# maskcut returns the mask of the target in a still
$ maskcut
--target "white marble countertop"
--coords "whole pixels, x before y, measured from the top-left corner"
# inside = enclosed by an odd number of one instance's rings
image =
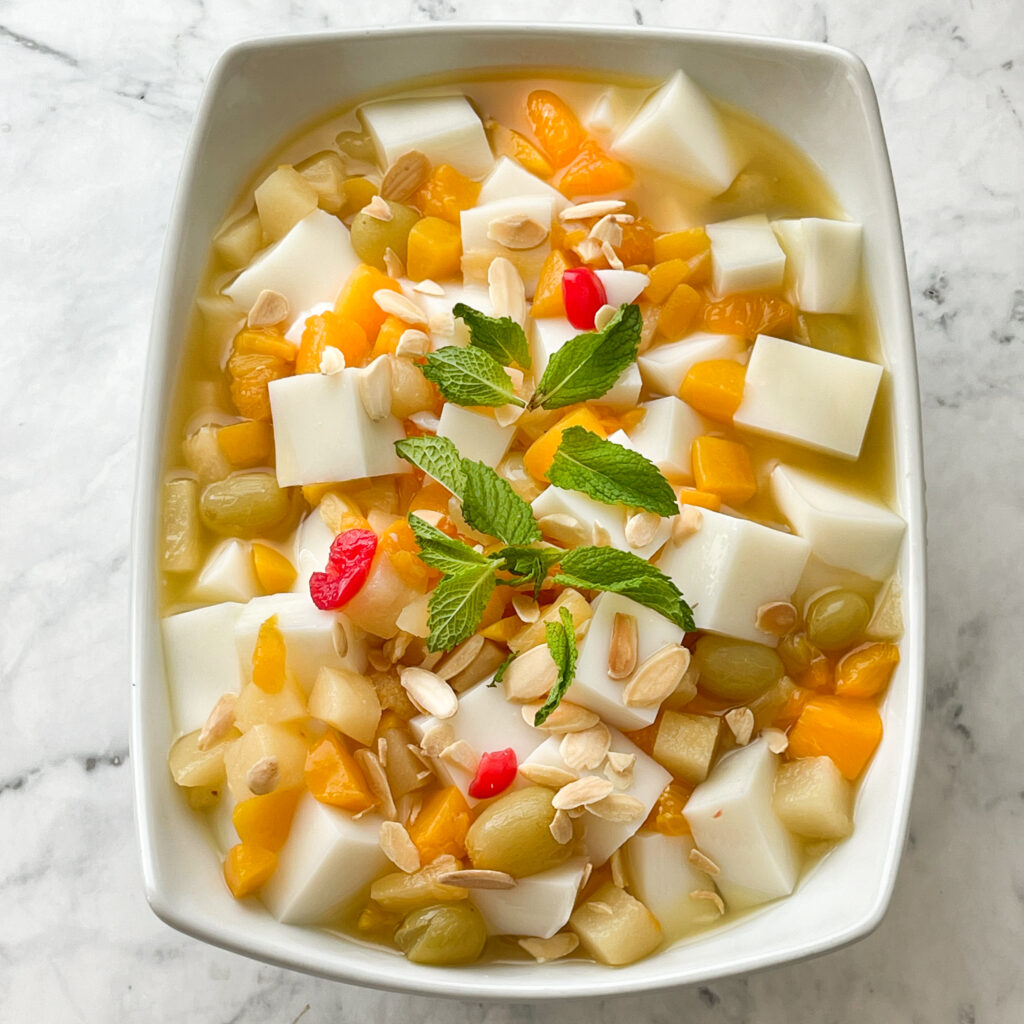
[[[91,0],[1,0],[0,13],[0,408],[4,409],[0,548],[5,594],[0,657],[0,1019],[4,1022],[292,1022],[411,1021],[601,1024],[623,1021],[1010,1023],[1024,1019],[1024,745],[1021,738],[1019,628],[1024,616],[1024,253],[1020,205],[1024,196],[1024,52],[1013,0],[962,5],[953,0],[685,3],[680,0],[517,0],[354,0],[262,5],[244,0]],[[929,697],[909,842],[891,909],[878,931],[857,946],[799,965],[648,997],[543,1007],[467,1004],[362,991],[257,964],[188,939],[158,922],[144,902],[135,847],[128,754],[128,529],[142,370],[157,266],[177,170],[204,78],[220,50],[237,39],[269,32],[468,18],[591,21],[721,29],[834,42],[863,56],[877,85],[902,211],[921,365],[929,491],[930,591]]]

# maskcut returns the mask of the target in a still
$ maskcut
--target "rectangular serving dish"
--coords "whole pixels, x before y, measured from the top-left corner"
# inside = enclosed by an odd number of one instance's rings
[[[242,43],[224,53],[207,84],[187,148],[164,249],[146,372],[134,516],[131,614],[133,709],[131,744],[138,825],[146,898],[159,918],[189,935],[254,958],[332,979],[393,990],[480,999],[524,1000],[609,995],[701,982],[811,956],[864,937],[879,923],[891,896],[906,831],[923,702],[925,593],[923,467],[915,351],[898,212],[878,108],[868,73],[858,58],[832,46],[733,35],[633,28],[490,25],[443,25],[272,38]],[[164,430],[190,314],[212,235],[255,167],[297,128],[353,97],[428,75],[493,68],[563,68],[570,54],[574,69],[659,77],[682,67],[710,94],[750,111],[794,142],[817,164],[848,214],[863,222],[867,281],[880,326],[884,360],[891,375],[897,500],[908,527],[899,565],[905,625],[901,661],[883,708],[885,736],[859,790],[855,833],[809,873],[792,896],[619,970],[578,961],[434,968],[411,963],[395,953],[316,930],[281,925],[251,901],[235,902],[220,878],[219,858],[203,820],[188,809],[170,778],[165,758],[173,737],[159,630],[157,539]]]

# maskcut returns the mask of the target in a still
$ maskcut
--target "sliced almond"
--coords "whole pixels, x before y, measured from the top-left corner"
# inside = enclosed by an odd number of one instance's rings
[[[606,527],[599,522],[595,521],[592,525],[592,529],[591,542],[593,546],[600,547],[610,546],[611,541],[610,534]]]
[[[608,660],[608,674],[610,678],[617,680],[628,678],[636,668],[638,655],[638,633],[636,616],[624,613],[615,613],[613,620]]]
[[[412,290],[418,293],[437,297],[442,297],[445,293],[445,289],[439,283],[428,278],[416,283],[412,286]]]
[[[290,309],[288,300],[282,293],[269,289],[264,289],[259,293],[248,314],[247,319],[248,326],[253,328],[268,327],[283,323],[288,317]]]
[[[643,661],[623,690],[622,701],[627,707],[652,707],[658,705],[675,690],[689,666],[691,656],[688,649],[680,645],[665,645]]]
[[[266,756],[257,760],[249,769],[246,776],[246,785],[251,792],[256,795],[264,795],[275,790],[280,780],[280,768],[278,758],[274,756]]]
[[[397,806],[397,814],[398,820],[408,826],[414,822],[422,806],[422,795],[414,790],[403,795],[399,800]]]
[[[593,871],[593,864],[589,861],[584,864],[582,876],[578,887],[578,891],[582,891],[586,886],[590,879]]]
[[[386,819],[393,820],[398,819],[397,811],[388,780],[378,756],[369,750],[360,748],[355,752],[354,758],[362,771],[370,790],[376,798],[381,812]]]
[[[627,520],[625,527],[625,538],[629,546],[634,549],[643,548],[654,540],[662,521],[662,517],[649,511],[640,511],[630,516]]]
[[[405,827],[397,821],[386,821],[381,824],[379,836],[379,846],[386,857],[402,871],[408,874],[418,871],[421,866],[421,860],[419,852]]]
[[[725,905],[718,893],[710,890],[694,890],[689,893],[690,898],[696,900],[703,900],[711,903],[717,908],[719,915],[725,914]]]
[[[460,869],[443,873],[438,876],[437,881],[442,884],[456,886],[467,889],[506,890],[515,888],[517,884],[515,878],[506,872],[484,869]]]
[[[788,737],[783,731],[775,728],[767,728],[761,731],[761,736],[766,739],[768,748],[772,753],[781,754],[788,748]]]
[[[359,371],[358,388],[361,402],[368,417],[374,422],[378,422],[390,415],[391,403],[391,386],[392,380],[390,364],[386,358],[378,357],[365,368]]]
[[[475,773],[479,763],[479,755],[466,740],[458,739],[442,750],[440,754],[441,759],[461,769],[471,776]]]
[[[549,233],[548,227],[525,214],[511,213],[489,221],[487,229],[487,238],[510,250],[523,250],[535,248],[545,240]]]
[[[597,200],[570,206],[560,212],[558,217],[564,222],[576,221],[603,217],[609,214],[613,214],[624,209],[627,204],[622,200]]]
[[[620,847],[614,851],[609,859],[609,865],[612,881],[615,886],[622,889],[626,889],[626,877],[623,853],[622,848]]]
[[[344,355],[337,347],[328,345],[323,350],[320,357],[319,366],[319,372],[325,375],[332,376],[339,373],[346,368],[346,361]]]
[[[600,306],[595,315],[594,324],[595,330],[600,331],[604,329],[613,318],[617,311],[617,307],[607,304]]]
[[[433,526],[437,527],[439,523],[444,517],[444,513],[434,509],[413,509],[411,514]],[[442,657],[444,652],[438,652]]]
[[[449,719],[457,713],[459,704],[458,697],[447,683],[433,672],[417,667],[406,667],[401,670],[400,681],[413,704],[421,711],[440,719]]]
[[[384,642],[382,650],[384,655],[393,664],[397,663],[406,653],[413,638],[409,633],[399,632],[396,636]]]
[[[621,790],[629,788],[632,784],[636,759],[636,755],[619,752],[610,751],[605,759],[604,774],[613,784],[616,789]]]
[[[569,810],[580,807],[588,807],[610,795],[613,788],[609,780],[593,775],[588,775],[564,786],[558,791],[552,799],[552,806],[557,810]]]
[[[374,219],[384,222],[390,222],[393,218],[393,214],[388,204],[383,197],[378,194],[373,196],[368,204],[364,206],[361,212]]]
[[[480,634],[474,634],[451,650],[437,665],[434,670],[435,674],[443,680],[447,681],[471,665],[479,654],[485,643],[485,638]]]
[[[712,860],[696,848],[692,848],[688,855],[689,862],[711,876],[716,876],[720,874],[720,867]]]
[[[416,358],[424,356],[431,351],[431,343],[429,335],[422,330],[411,328],[402,333],[396,345],[395,354],[402,358]]]
[[[540,608],[538,603],[532,596],[518,593],[512,597],[512,605],[516,614],[524,623],[531,624],[537,621],[540,615]]]
[[[703,513],[699,507],[690,505],[684,505],[679,515],[673,518],[672,538],[674,543],[678,545],[699,531],[703,522]]]
[[[543,533],[547,536],[564,543],[579,546],[586,545],[590,539],[586,531],[578,519],[570,515],[558,513],[541,516],[537,521]]]
[[[380,197],[402,203],[408,200],[427,180],[431,172],[431,163],[424,154],[415,150],[403,154],[395,160],[387,170],[380,185]]]
[[[723,717],[738,745],[743,746],[748,744],[752,735],[755,722],[753,712],[747,707],[729,709]]]
[[[386,272],[388,276],[396,280],[405,276],[405,266],[403,261],[392,248],[386,246],[383,258]]]
[[[581,261],[588,264],[597,262],[604,258],[604,254],[602,248],[602,244],[594,239],[588,237],[583,239],[572,248],[579,257]]]
[[[407,323],[418,325],[428,325],[428,319],[423,310],[414,302],[402,293],[386,288],[375,291],[373,297],[375,304],[383,311],[393,315]]]
[[[560,734],[583,731],[599,723],[599,716],[590,710],[563,700],[539,727],[552,734]],[[525,704],[522,709],[522,715],[527,724],[533,725],[536,713],[542,704]]]
[[[540,644],[514,659],[507,668],[502,681],[506,697],[513,701],[531,701],[548,694],[558,677],[558,668],[554,661],[546,644]]]
[[[587,811],[603,820],[622,823],[638,821],[644,818],[647,812],[644,804],[635,797],[625,793],[612,792],[601,799],[587,805]]]
[[[601,241],[601,253],[607,261],[611,269],[620,270],[624,270],[624,264],[609,241]]]
[[[235,720],[235,707],[238,696],[234,693],[224,693],[215,704],[201,730],[197,739],[197,746],[199,750],[206,751],[219,742],[233,727]]]
[[[386,767],[387,763],[387,748],[388,744],[386,738],[382,736],[377,739],[377,757],[382,767]]]
[[[522,327],[526,323],[527,308],[524,282],[517,269],[511,261],[503,257],[497,257],[491,263],[488,269],[488,277],[489,293],[494,317],[509,317]]]
[[[573,932],[563,932],[545,939],[534,937],[526,937],[518,939],[518,944],[539,963],[543,963],[560,959],[574,952],[579,947],[579,937]]]
[[[569,771],[555,766],[538,763],[525,763],[519,766],[519,772],[526,780],[535,784],[558,789],[576,780],[578,776]]]
[[[572,820],[566,811],[558,809],[549,825],[549,830],[553,838],[561,845],[566,845],[573,839],[574,833],[574,828]]]
[[[426,433],[435,434],[439,428],[440,424],[439,418],[432,412],[428,410],[423,410],[410,415],[409,420]]]
[[[576,771],[585,771],[598,768],[604,760],[610,748],[611,739],[609,729],[601,722],[590,728],[579,732],[565,734],[561,740],[559,749],[560,755],[567,766]]]
[[[781,637],[788,635],[797,626],[798,616],[796,607],[788,602],[779,601],[763,604],[757,609],[755,622],[757,629]]]
[[[603,243],[609,243],[612,247],[621,245],[623,237],[622,226],[615,220],[611,214],[606,214],[597,221],[589,232],[589,237]]]

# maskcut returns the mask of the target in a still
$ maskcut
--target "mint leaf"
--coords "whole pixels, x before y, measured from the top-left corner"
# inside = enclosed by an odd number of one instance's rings
[[[492,553],[489,557],[500,563],[502,568],[520,578],[522,582],[533,583],[535,596],[539,594],[550,568],[561,559],[564,553],[563,549],[553,548],[538,548],[522,546],[509,546]]]
[[[462,319],[469,330],[471,345],[484,351],[500,363],[507,366],[514,363],[527,371],[532,364],[527,339],[522,327],[508,316],[497,318],[490,317],[475,309],[462,303],[456,303],[452,310],[454,316]]]
[[[430,632],[426,642],[429,651],[448,650],[469,637],[476,631],[482,617],[484,609],[496,585],[496,568],[493,563],[486,562],[482,565],[465,567],[459,573],[442,577],[431,594],[428,606],[428,624]]]
[[[541,726],[558,706],[574,679],[577,655],[574,626],[571,613],[563,606],[559,611],[560,623],[546,623],[546,641],[553,660],[558,668],[558,677],[545,702],[535,714],[534,721],[535,728]]]
[[[395,441],[395,448],[398,455],[435,479],[455,495],[460,498],[464,487],[464,474],[462,468],[462,459],[452,441],[446,438],[431,436],[422,436]]]
[[[695,629],[692,611],[674,582],[656,567],[634,554],[609,547],[580,547],[564,554],[561,560],[561,568],[554,578],[555,583],[581,589],[593,589],[621,594],[659,613],[687,632]]]
[[[465,488],[463,496],[463,515],[469,525],[478,530],[511,545],[524,545],[541,539],[541,532],[534,519],[530,505],[516,493],[510,484],[484,463],[464,459],[462,464],[465,477]]]
[[[486,352],[479,348],[472,347],[446,346],[428,355],[426,363],[420,368],[426,378],[436,384],[446,399],[462,406],[498,406],[513,404],[521,406],[525,404],[514,392],[512,381],[501,365]]]
[[[457,574],[468,569],[474,569],[491,564],[486,557],[462,541],[449,537],[444,533],[417,516],[410,514],[408,520],[416,540],[420,547],[419,557],[425,564],[448,574]]]
[[[497,669],[491,682],[487,684],[490,687],[495,687],[501,683],[508,668],[516,656],[516,653],[510,653]]]
[[[672,488],[656,466],[639,453],[602,438],[580,426],[573,426],[564,432],[547,476],[551,483],[564,489],[577,490],[600,502],[642,508],[661,516],[669,517],[678,514],[679,508]]]
[[[636,360],[642,325],[639,307],[633,304],[623,304],[602,331],[582,334],[570,340],[552,355],[530,402],[530,407],[559,408],[579,402],[599,398],[612,388],[624,370]]]

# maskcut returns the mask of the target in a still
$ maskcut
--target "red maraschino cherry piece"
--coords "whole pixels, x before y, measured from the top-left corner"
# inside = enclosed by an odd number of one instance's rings
[[[511,747],[499,751],[483,753],[480,758],[475,776],[468,788],[469,795],[476,799],[485,799],[498,795],[508,788],[515,779],[518,767],[517,756]]]
[[[606,302],[606,292],[600,279],[594,271],[585,267],[566,269],[562,277],[562,289],[567,318],[572,325],[579,330],[585,331],[594,330],[596,313]]]
[[[377,546],[378,540],[372,530],[352,529],[339,534],[331,545],[327,566],[325,572],[314,572],[309,579],[310,596],[314,604],[322,610],[335,610],[347,603],[362,587],[366,581]]]

